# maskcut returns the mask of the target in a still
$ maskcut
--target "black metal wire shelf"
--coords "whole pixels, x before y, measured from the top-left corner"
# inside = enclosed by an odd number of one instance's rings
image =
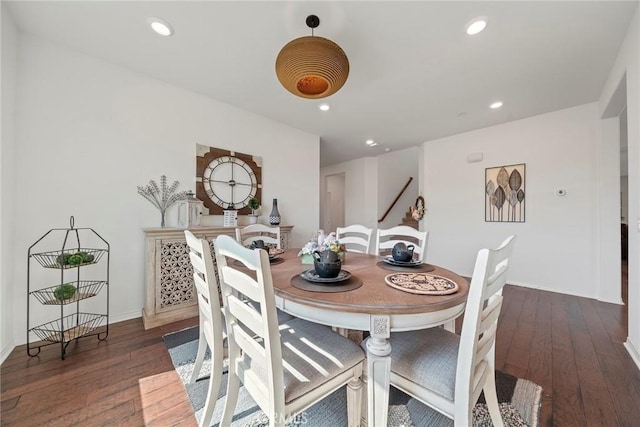
[[[36,253],[30,255],[41,264],[44,268],[67,269],[86,265],[95,264],[99,261],[106,251],[105,249],[86,248],[82,248],[75,250],[60,250]],[[71,258],[76,254],[77,258]]]
[[[92,228],[75,228],[75,219],[71,215],[68,228],[51,228],[29,247],[27,253],[27,354],[32,357],[38,356],[44,346],[59,344],[61,359],[65,360],[67,345],[81,337],[96,336],[99,341],[105,341],[109,332],[109,280],[110,244]],[[32,305],[36,300],[41,305],[57,307],[59,314],[56,319],[35,327],[31,325],[32,313]],[[54,286],[50,278],[55,271],[38,275],[36,280],[32,279],[33,268],[38,264],[43,268],[56,270],[60,280]],[[104,304],[104,312],[96,313],[89,313],[85,310],[100,310],[92,308],[84,308],[84,299],[97,298],[94,306]],[[98,263],[102,265],[89,268],[78,268]],[[47,309],[46,317],[51,312],[57,310]],[[37,283],[42,283],[45,287],[41,288]],[[80,243],[85,240],[85,247]],[[32,341],[37,336],[38,342]],[[61,248],[58,250],[49,250],[53,248]],[[88,281],[87,274],[92,279]]]
[[[103,324],[103,320],[107,320],[107,315],[88,313],[78,313],[63,317],[54,321],[46,323],[31,329],[41,340],[48,341],[53,343],[66,342],[89,335]]]
[[[75,290],[73,296],[66,298],[61,298],[64,294],[64,288],[61,292],[61,285],[54,286],[30,292],[41,304],[48,305],[64,305],[75,302],[95,296],[99,293],[103,286],[108,283],[105,281],[75,281],[67,284],[74,286]]]

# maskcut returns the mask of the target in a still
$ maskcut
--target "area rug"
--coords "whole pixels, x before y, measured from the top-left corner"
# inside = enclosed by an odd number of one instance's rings
[[[208,351],[198,380],[193,384],[187,383],[192,373],[198,344],[198,327],[193,327],[165,335],[163,339],[167,347],[175,368],[183,382],[195,412],[196,418],[200,421],[207,392],[211,365]],[[537,426],[541,402],[542,388],[531,381],[514,377],[502,372],[496,372],[497,393],[504,425],[512,427]],[[389,426],[397,427],[402,426],[452,426],[454,422],[399,390],[392,388],[390,393]],[[346,391],[343,387],[305,411],[290,422],[289,427],[331,427],[347,426]],[[257,427],[268,426],[268,419],[242,386],[232,423],[232,427]],[[473,412],[474,416],[473,425],[478,427],[493,426],[482,395]],[[221,419],[226,389],[227,370],[225,366],[211,425],[218,426]]]

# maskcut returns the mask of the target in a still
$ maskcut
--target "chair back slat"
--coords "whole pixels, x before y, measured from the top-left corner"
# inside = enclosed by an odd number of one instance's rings
[[[371,244],[372,229],[359,224],[355,224],[348,226],[336,228],[336,239],[342,244],[344,244],[348,252],[365,253],[369,253]]]
[[[391,250],[395,244],[401,242],[407,245],[411,244],[415,246],[414,253],[418,255],[417,259],[423,261],[426,259],[426,255],[428,235],[428,231],[420,231],[408,226],[401,225],[389,228],[390,229],[377,229],[376,248],[376,255],[383,255],[383,251]]]
[[[206,300],[207,300],[207,304],[210,297],[209,289],[208,286],[207,282],[203,279],[201,275],[194,271],[193,278],[195,287],[198,294],[203,295]]]
[[[470,394],[470,401],[477,402],[478,399],[483,389],[486,377],[491,371],[488,363],[483,359],[475,367],[472,378],[473,378],[472,386]]]
[[[248,333],[247,330],[237,323],[232,324],[230,329],[234,335],[234,340],[242,350],[245,353],[251,358],[251,363],[255,363],[259,364],[261,368],[264,368],[266,357],[265,349],[256,339],[256,337]]]
[[[240,271],[233,267],[229,266],[224,266],[222,269],[224,270],[223,274],[225,274],[228,279],[233,281],[236,290],[250,299],[254,301],[259,301],[261,292],[257,283],[254,279],[245,273]]]
[[[476,352],[476,364],[483,360],[486,355],[491,351],[491,347],[494,345],[495,335],[497,329],[497,325],[493,325],[488,329],[487,329],[478,342]]]
[[[235,318],[239,320],[242,325],[252,331],[254,335],[261,336],[265,332],[262,323],[263,319],[259,312],[250,305],[233,295],[232,295],[227,298],[230,311]]]
[[[190,252],[189,254],[190,260],[194,269],[194,273],[199,273],[197,274],[204,275],[206,272],[206,266],[204,261],[202,255],[194,253],[195,252]]]
[[[503,298],[502,296],[497,295],[496,298],[492,299],[487,306],[487,307],[482,310],[481,314],[480,323],[478,326],[478,330],[479,334],[483,334],[492,326],[496,324],[500,314]]]

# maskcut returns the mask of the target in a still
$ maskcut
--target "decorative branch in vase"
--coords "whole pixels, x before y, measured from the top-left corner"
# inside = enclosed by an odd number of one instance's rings
[[[167,209],[175,203],[188,197],[188,191],[175,192],[180,185],[178,181],[174,181],[170,186],[167,186],[167,179],[166,175],[162,175],[160,179],[160,186],[154,180],[150,180],[148,186],[137,186],[138,193],[158,208],[161,214],[161,227],[165,227],[165,214]]]

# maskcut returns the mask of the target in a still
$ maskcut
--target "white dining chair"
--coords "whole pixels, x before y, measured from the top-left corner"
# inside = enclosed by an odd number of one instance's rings
[[[222,235],[216,238],[215,247],[228,335],[229,369],[226,400],[220,425],[230,426],[241,383],[258,405],[270,419],[269,426],[279,426],[340,387],[347,385],[348,426],[359,426],[362,395],[361,375],[363,370],[364,353],[355,343],[323,326],[295,318],[279,326],[276,317],[275,296],[267,251],[247,249],[229,236]],[[237,298],[239,293],[261,306],[260,312]],[[241,262],[250,275],[233,266]]]
[[[497,325],[502,303],[502,289],[505,284],[509,258],[513,249],[515,236],[510,236],[495,250],[483,249],[478,252],[472,277],[465,310],[461,336],[437,327],[426,330],[392,333],[390,339],[391,349],[391,385],[405,392],[452,419],[455,426],[472,426],[472,410],[481,392],[483,391],[494,427],[503,425],[496,393],[495,378],[495,341]]]
[[[223,327],[223,321],[219,298],[218,285],[213,264],[213,258],[210,244],[207,240],[198,238],[189,231],[185,230],[185,238],[190,250],[189,255],[193,271],[193,278],[198,301],[199,317],[199,340],[193,372],[189,381],[193,384],[197,380],[202,367],[207,347],[211,349],[211,375],[202,417],[199,425],[209,427],[211,419],[217,398],[222,376],[224,352],[224,340],[226,336]]]
[[[426,231],[420,231],[408,226],[402,225],[384,229],[377,229],[376,250],[376,255],[382,255],[387,251],[391,251],[391,250],[395,244],[401,242],[407,245],[411,244],[415,246],[414,251],[414,259],[421,261],[425,261],[426,255],[428,232]]]
[[[209,426],[212,417],[220,386],[223,368],[224,352],[224,342],[226,338],[226,329],[220,304],[220,294],[212,250],[210,242],[205,239],[198,238],[188,230],[184,230],[185,238],[190,250],[189,255],[193,271],[194,286],[197,295],[199,314],[199,334],[198,347],[193,371],[189,381],[192,384],[196,382],[202,368],[207,347],[211,350],[211,375],[202,417],[200,421],[200,426]],[[277,309],[277,318],[279,323],[284,323],[294,317]],[[259,310],[259,305],[255,308]]]
[[[281,234],[280,227],[274,226],[269,226],[261,224],[254,224],[241,228],[236,228],[236,240],[244,246],[250,246],[255,240],[263,240],[265,244],[274,246],[278,249],[281,249]]]
[[[371,238],[373,230],[362,225],[356,224],[336,228],[336,239],[342,244],[344,244],[348,252],[369,253]]]

